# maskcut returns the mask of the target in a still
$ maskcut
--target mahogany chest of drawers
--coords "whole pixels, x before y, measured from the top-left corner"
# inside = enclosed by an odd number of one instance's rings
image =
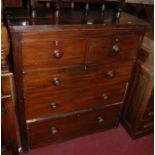
[[[116,127],[119,121],[122,105],[132,69],[136,60],[137,51],[139,50],[147,25],[140,20],[123,12],[119,21],[111,24],[113,12],[109,12],[105,13],[105,17],[98,17],[97,14],[90,15],[90,18],[93,19],[93,24],[83,23],[81,12],[73,11],[60,14],[59,19],[55,19],[54,15],[44,17],[40,17],[32,19],[22,12],[19,14],[7,11],[7,21],[10,29],[12,40],[15,77],[18,99],[18,108],[21,136],[23,149],[26,150],[50,143],[60,142],[74,137],[83,135],[94,132]]]

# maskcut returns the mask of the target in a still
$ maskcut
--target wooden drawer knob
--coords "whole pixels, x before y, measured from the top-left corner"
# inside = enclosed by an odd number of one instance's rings
[[[103,93],[105,94],[102,94],[103,99],[106,100],[109,98],[107,94]]]
[[[53,110],[56,110],[57,108],[57,104],[54,102],[53,101],[50,105]]]
[[[113,78],[115,77],[115,73],[112,71],[108,71],[106,74],[108,77]]]
[[[63,55],[63,53],[58,50],[55,50],[53,53],[53,57],[57,59],[60,59]]]
[[[98,123],[103,123],[104,121],[104,120],[102,116],[98,116],[97,119]]]
[[[54,135],[58,133],[58,129],[55,127],[51,127],[51,130],[50,128],[52,135]]]
[[[53,85],[58,86],[62,83],[61,82],[59,78],[55,77],[52,81]]]
[[[112,51],[116,54],[120,52],[120,50],[119,46],[115,44],[114,46],[113,44]]]

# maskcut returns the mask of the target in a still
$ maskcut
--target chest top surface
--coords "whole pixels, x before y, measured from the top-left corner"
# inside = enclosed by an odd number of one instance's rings
[[[42,31],[53,30],[57,30],[61,29],[62,30],[66,28],[73,29],[89,29],[93,28],[94,29],[110,27],[124,27],[129,28],[136,27],[144,27],[148,26],[148,24],[142,20],[135,17],[125,12],[121,12],[121,14],[119,18],[117,18],[117,11],[113,9],[107,7],[104,12],[100,12],[102,11],[97,7],[93,6],[88,10],[87,14],[86,11],[82,7],[74,8],[76,9],[67,8],[63,8],[59,10],[58,15],[56,10],[52,9],[38,8],[35,11],[35,17],[31,17],[28,10],[19,8],[11,9],[7,10],[6,12],[6,16],[7,22],[11,29],[11,31]]]

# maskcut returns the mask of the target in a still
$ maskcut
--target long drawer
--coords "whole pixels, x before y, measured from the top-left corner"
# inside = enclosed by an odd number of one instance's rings
[[[80,135],[86,134],[100,130],[111,128],[115,127],[118,120],[118,118],[120,110],[120,105],[116,105],[114,106],[108,107],[104,109],[97,110],[93,112],[92,111],[79,114],[76,114],[72,116],[68,116],[63,118],[57,118],[55,119],[38,122],[30,123],[28,125],[28,132],[29,138],[30,148],[34,148],[38,146],[50,143],[53,143],[66,140]]]
[[[108,34],[110,35],[106,36],[100,38],[92,37],[92,39],[83,38],[71,39],[43,39],[44,37],[31,40],[27,39],[23,42],[22,47],[23,69],[26,70],[33,70],[37,68],[54,68],[68,66],[73,66],[87,64],[99,64],[110,63],[115,61],[119,62],[120,61],[128,60],[136,56],[136,52],[140,42],[140,36],[137,34],[129,33],[117,34],[120,33],[116,31],[117,35],[113,34],[114,35]]]
[[[125,94],[126,84],[127,83],[120,83],[112,86],[102,87],[103,86],[97,87],[91,87],[69,90],[64,91],[64,93],[56,94],[51,93],[50,95],[40,96],[39,95],[31,99],[25,99],[26,115],[27,119],[32,119],[42,117],[47,117],[51,115],[55,115],[79,110],[83,109],[92,108],[93,108],[101,106],[113,104],[122,102]]]
[[[89,67],[85,69],[84,67],[74,68],[63,69],[38,71],[34,72],[26,73],[23,75],[24,93],[24,97],[27,98],[31,98],[36,97],[36,95],[44,96],[45,95],[53,93],[56,94],[64,93],[64,91],[70,89],[70,90],[77,89],[85,87],[96,87],[100,86],[105,87],[111,85],[111,86],[117,83],[127,82],[129,79],[133,63],[131,62],[127,62],[125,63],[116,63],[104,66],[99,66]]]

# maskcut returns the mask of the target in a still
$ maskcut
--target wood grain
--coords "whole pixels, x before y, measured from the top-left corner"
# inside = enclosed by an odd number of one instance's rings
[[[28,120],[45,117],[47,117],[51,115],[55,115],[72,112],[73,111],[77,111],[83,109],[94,108],[102,106],[111,105],[109,104],[119,103],[123,102],[123,99],[126,86],[126,83],[121,83],[117,84],[112,86],[114,87],[108,86],[110,87],[99,87],[91,88],[85,89],[87,88],[81,89],[83,88],[73,90],[71,89],[67,90],[63,93],[55,94],[52,93],[48,95],[41,95],[43,96],[37,95],[37,96],[33,98],[25,99],[26,111],[26,115]],[[52,104],[56,106],[53,106],[57,108],[53,108]],[[42,100],[39,100],[41,96]]]
[[[127,96],[125,102],[123,115],[122,120],[122,122],[125,127],[129,133],[132,137],[132,138],[136,138],[149,134],[153,132],[154,106],[154,96],[153,71],[153,55],[152,57],[153,52],[152,41],[146,37],[145,37],[143,45],[143,47],[145,47],[141,53],[139,54],[137,63],[136,64],[132,77],[132,81],[128,91]],[[148,40],[151,43],[147,44]]]
[[[88,134],[86,133],[98,131],[103,129],[107,129],[113,127],[115,127],[117,120],[117,116],[119,113],[120,106],[118,104],[117,106],[113,106],[105,109],[92,112],[89,112],[82,114],[70,116],[66,118],[63,118],[41,122],[29,124],[29,137],[30,147],[33,148],[38,147],[38,145],[40,145],[62,141],[81,135]],[[55,134],[52,134],[51,128],[54,127],[59,131]],[[104,120],[103,122],[99,122],[98,117],[102,117]]]
[[[60,142],[70,138],[110,128],[116,127],[120,116],[122,101],[124,101],[124,96],[126,92],[125,88],[130,79],[130,75],[136,60],[137,53],[140,47],[144,33],[147,28],[146,23],[130,15],[122,12],[119,21],[114,20],[115,14],[114,10],[107,9],[102,17],[101,12],[98,8],[94,7],[94,11],[90,10],[86,19],[85,11],[80,8],[76,9],[60,9],[58,18],[54,10],[45,10],[42,8],[36,9],[36,17],[32,19],[27,10],[7,10],[6,16],[13,42],[13,52],[16,84],[17,88],[18,102],[18,109],[23,150],[28,151],[29,147],[34,148],[51,143]],[[103,118],[97,118],[100,114],[105,116],[105,124],[102,125],[97,123],[96,118],[103,123]],[[57,132],[57,128],[60,134],[51,136],[51,126],[56,128],[52,128],[53,133]],[[51,103],[55,102],[54,109],[51,109]],[[92,23],[89,25],[90,19]],[[55,56],[55,51],[57,52]]]

